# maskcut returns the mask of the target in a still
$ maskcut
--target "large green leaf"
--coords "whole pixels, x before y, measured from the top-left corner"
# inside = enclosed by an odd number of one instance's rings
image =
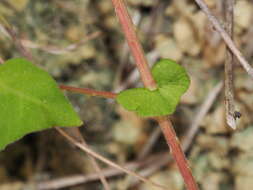
[[[70,126],[80,126],[82,122],[77,115],[69,102],[57,86],[57,85],[53,78],[46,72],[24,59],[17,58],[6,61],[3,65],[0,66],[0,150],[4,148],[8,144],[13,142],[22,137],[28,133],[56,126],[61,126],[65,127]]]
[[[123,91],[117,96],[117,101],[126,109],[131,111],[135,111],[141,116],[157,116],[166,115],[170,114],[174,112],[177,105],[182,94],[188,89],[190,81],[188,76],[184,68],[175,62],[171,60],[167,59],[163,59],[155,64],[152,69],[152,74],[158,86],[157,90],[153,91],[143,88],[136,88]]]

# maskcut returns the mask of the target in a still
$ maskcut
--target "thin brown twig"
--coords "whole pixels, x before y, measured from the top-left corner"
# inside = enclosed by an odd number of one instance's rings
[[[89,159],[90,159],[91,163],[93,166],[100,179],[105,190],[110,190],[110,188],[109,184],[106,179],[102,172],[102,170],[95,159],[92,156],[88,155]],[[88,147],[89,149],[89,147],[81,133],[79,129],[80,128],[75,127],[73,128],[66,128],[65,131],[71,136],[75,138],[75,140],[79,141],[82,145]]]
[[[164,18],[164,11],[166,10],[167,4],[169,2],[158,0],[154,0],[154,5],[152,8],[150,15],[150,22],[146,25],[144,29],[143,29],[147,36],[149,40],[149,44],[152,44],[156,36],[155,34],[159,33],[161,30],[162,23]]]
[[[231,51],[227,47],[226,54],[226,58],[224,68],[224,72],[225,78],[224,76],[225,98],[225,103],[226,119],[227,123],[232,129],[236,129],[235,105],[234,96],[233,75],[233,73],[234,57]],[[223,3],[224,17],[225,23],[224,21],[225,30],[231,38],[232,40],[233,38],[233,28],[234,0],[224,0]]]
[[[97,162],[94,158],[95,157],[89,156],[89,160],[90,159],[93,166],[98,174],[101,181],[105,190],[109,190],[111,189],[108,182],[107,181],[104,175],[103,174],[101,169]],[[82,143],[86,146],[88,147],[87,143],[85,142],[84,137],[83,139],[82,137],[83,141]]]
[[[161,134],[162,133],[160,128],[157,125],[156,127],[152,132],[152,133],[149,137],[147,142],[146,142],[144,146],[140,151],[140,152],[137,156],[137,160],[144,160],[144,158],[149,156],[149,154],[151,151],[154,145],[158,139]],[[123,190],[126,190],[131,186],[138,181],[138,180],[130,176],[127,176],[125,180],[125,184],[124,185]],[[145,175],[146,173],[144,168],[144,171],[141,170],[139,173],[142,175],[144,174]],[[147,168],[153,168],[154,163],[153,165],[152,165]],[[149,169],[148,171],[150,171]]]
[[[21,41],[18,37],[17,33],[13,27],[8,24],[4,25],[3,24],[4,29],[5,29],[12,39],[15,45],[21,54],[28,59],[32,61],[33,59],[32,53],[26,49],[23,45]]]
[[[221,91],[223,86],[223,82],[219,82],[210,92],[206,98],[205,99],[203,103],[200,107],[199,110],[196,115],[193,119],[188,131],[182,141],[182,147],[185,152],[189,148],[192,143],[194,137],[198,130],[203,119],[210,109],[218,95]]]
[[[137,178],[145,183],[150,184],[157,187],[161,189],[165,189],[167,188],[163,186],[145,178],[141,176],[134,172],[133,172],[122,166],[118,165],[102,156],[98,154],[90,149],[85,145],[79,142],[70,136],[65,132],[61,129],[57,127],[56,126],[56,130],[70,142],[79,148],[95,158],[119,170],[124,171],[124,172]]]
[[[43,46],[35,43],[29,40],[22,39],[18,38],[16,31],[8,24],[10,23],[4,24],[5,23],[8,21],[4,20],[4,22],[1,19],[0,22],[5,30],[7,35],[12,38],[16,46],[23,56],[29,58],[27,59],[32,60],[32,54],[25,48],[39,49],[43,51],[47,52],[51,54],[59,55],[72,51],[76,49],[87,42],[96,38],[100,36],[102,33],[99,31],[89,34],[86,36],[79,42],[72,44],[71,44],[66,47],[62,48],[63,47],[58,47],[51,45]]]
[[[65,188],[78,185],[96,181],[100,179],[97,173],[90,173],[92,174],[82,175],[83,174],[69,176],[67,177],[63,177],[46,181],[40,182],[36,184],[35,185],[38,190],[45,190],[58,189]],[[162,167],[168,164],[169,161],[171,161],[170,157],[168,157],[168,152],[164,152],[153,156],[151,156],[145,160],[140,161],[136,162],[131,162],[124,164],[124,167],[130,170],[135,170],[141,167],[143,167],[143,169],[138,172],[142,175],[147,177],[158,170]],[[113,168],[103,169],[102,174],[107,178],[119,176],[125,174],[125,172],[124,171]],[[140,180],[136,180],[134,183],[139,181]]]
[[[84,88],[80,88],[69,86],[63,85],[59,85],[59,87],[63,90],[67,90],[67,91],[79,93],[91,96],[98,96],[106,98],[115,99],[117,95],[116,93],[109,92],[103,91],[99,91],[92,89]]]
[[[66,177],[62,177],[57,179],[53,179],[45,181],[39,182],[35,184],[38,190],[43,190],[56,189],[65,188],[90,182],[99,180],[99,177],[97,173],[90,173],[92,174],[82,175],[83,174],[77,175],[79,174]],[[135,170],[139,168],[146,167],[144,168],[148,167],[153,164],[152,163],[165,157],[165,155],[167,159],[167,152],[163,152],[152,156],[147,157],[145,160],[130,162],[123,165],[126,168],[130,170]],[[125,172],[124,171],[113,168],[107,168],[102,171],[103,175],[107,178],[111,177],[118,176],[125,174]]]
[[[253,69],[246,59],[244,58],[242,54],[238,49],[233,41],[222,26],[221,25],[217,19],[209,9],[206,3],[202,0],[195,0],[195,1],[202,10],[205,13],[209,20],[220,34],[225,42],[226,44],[233,53],[237,58],[239,61],[239,62],[250,76],[253,78]]]
[[[124,0],[112,0],[113,5],[115,9],[116,14],[119,19],[121,25],[126,39],[131,50],[133,56],[136,62],[136,65],[140,73],[143,82],[145,87],[151,90],[156,89],[156,84],[151,74],[147,61],[145,57],[144,52],[137,37],[134,26],[127,10]],[[171,123],[166,117],[157,117],[156,119],[161,127],[165,138],[168,144],[171,149],[172,154],[178,166],[183,178],[184,178],[185,184],[188,190],[197,190],[198,188],[197,184],[192,174],[189,166],[187,162],[184,154],[181,148],[175,132]]]
[[[89,34],[86,36],[79,42],[72,44],[68,45],[68,46],[63,48],[54,46],[52,45],[44,46],[40,45],[28,40],[21,40],[22,43],[24,47],[28,48],[39,49],[48,53],[52,54],[59,55],[73,51],[87,42],[94,39],[98,37],[102,34],[100,31],[99,31]]]
[[[99,175],[96,173],[90,173],[92,174],[82,175],[83,174],[69,176],[67,177],[62,177],[60,178],[47,181],[40,182],[36,184],[36,189],[41,190],[46,190],[67,188],[69,187],[87,183],[99,180]],[[102,174],[107,178],[117,176],[124,174],[125,173],[120,170],[114,169],[109,168],[111,169],[106,169],[102,171]],[[130,169],[129,167],[126,168]]]
[[[167,166],[171,161],[171,164],[173,160],[171,156],[168,156],[168,153],[165,153],[162,155],[151,163],[150,163],[148,167],[146,167],[139,171],[139,175],[140,174],[143,176],[148,177],[155,173],[163,167]],[[137,185],[140,182],[136,179],[135,179],[131,182],[130,187]]]
[[[156,127],[152,132],[150,136],[149,137],[148,141],[141,150],[139,154],[138,155],[138,160],[142,160],[144,158],[149,154],[157,140],[161,134],[161,129],[158,127]]]

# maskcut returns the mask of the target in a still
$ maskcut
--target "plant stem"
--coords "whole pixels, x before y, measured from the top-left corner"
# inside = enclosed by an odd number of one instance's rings
[[[135,28],[128,13],[127,8],[123,0],[112,0],[116,13],[117,17],[118,17],[129,46],[131,50],[132,54],[135,59],[137,67],[141,75],[141,77],[145,87],[152,90],[156,88],[156,84],[151,74],[149,67],[142,48],[135,32]],[[164,135],[168,144],[171,148],[172,154],[176,162],[183,177],[188,190],[197,190],[198,187],[194,179],[185,157],[175,133],[172,125],[170,121],[165,117],[158,117],[155,118],[161,127]]]
[[[120,22],[127,41],[130,48],[132,54],[135,60],[136,65],[138,69],[140,72],[142,80],[144,84],[147,88],[151,90],[155,90],[156,88],[156,84],[153,78],[148,65],[146,57],[145,57],[143,49],[140,43],[136,34],[134,25],[129,15],[126,7],[123,0],[112,0],[117,16]]]
[[[84,88],[80,88],[69,86],[63,85],[59,85],[59,86],[61,89],[69,91],[83,94],[93,96],[98,96],[106,98],[115,99],[117,95],[116,93],[109,92],[103,91],[99,91],[92,89]]]
[[[163,116],[164,117],[157,117],[156,119],[158,122],[162,130],[165,137],[167,143],[170,147],[171,152],[177,164],[181,174],[183,177],[188,190],[197,190],[198,188],[190,169],[182,149],[180,145],[180,143],[175,132],[172,124],[170,120]]]

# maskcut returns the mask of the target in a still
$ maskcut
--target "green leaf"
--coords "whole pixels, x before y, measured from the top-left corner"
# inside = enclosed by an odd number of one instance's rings
[[[158,88],[157,90],[151,91],[145,88],[136,88],[127,90],[120,92],[117,97],[117,101],[126,109],[131,111],[135,111],[141,116],[159,116],[171,114],[174,112],[177,105],[183,93],[189,88],[190,80],[184,68],[175,62],[171,60],[167,59],[163,59],[155,64],[152,69],[152,74],[157,84]]]
[[[130,111],[136,111],[139,115],[144,116],[153,116],[154,114],[151,115],[151,113],[155,113],[155,115],[165,115],[167,114],[167,108],[171,106],[170,105],[168,101],[162,96],[161,95],[158,90],[152,91],[149,90],[145,88],[133,88],[135,89],[131,89],[121,92],[117,97],[117,101],[121,104],[122,104],[124,108]]]
[[[15,59],[10,59],[0,66],[0,150],[4,148],[7,145],[19,139],[25,135],[31,132],[37,131],[51,127],[58,126],[66,127],[69,126],[79,126],[83,123],[73,109],[70,103],[62,93],[54,80],[48,73],[24,59],[17,58]]]

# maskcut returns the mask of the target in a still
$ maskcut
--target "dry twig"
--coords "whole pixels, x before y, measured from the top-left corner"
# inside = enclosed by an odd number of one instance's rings
[[[253,69],[251,66],[243,56],[241,52],[238,49],[233,41],[221,25],[217,19],[212,13],[209,9],[206,3],[202,0],[195,0],[195,1],[199,6],[202,10],[207,16],[209,20],[220,34],[225,42],[226,44],[234,55],[236,56],[240,63],[249,75],[253,78]]]
[[[161,189],[165,189],[167,188],[161,185],[151,181],[139,175],[134,172],[131,171],[126,168],[116,164],[113,162],[109,160],[98,154],[90,149],[85,145],[77,141],[61,129],[60,128],[56,128],[56,130],[70,142],[79,148],[95,158],[115,168],[119,170],[121,170],[128,174],[133,176],[144,182],[160,188]]]
[[[194,118],[195,119],[193,119],[188,131],[182,141],[182,146],[184,151],[186,151],[190,146],[192,142],[194,137],[198,130],[201,122],[206,114],[207,114],[214,102],[218,95],[221,91],[223,86],[223,82],[219,82],[210,92],[206,98],[203,103],[200,107],[199,110]]]
[[[99,177],[97,173],[92,173],[84,176],[85,175],[79,174],[81,175],[75,175],[67,177],[64,177],[47,181],[37,183],[36,186],[38,190],[44,190],[55,189],[66,188],[68,187],[82,184],[99,180]],[[156,154],[156,155],[148,157],[147,159],[141,161],[137,161],[124,164],[123,168],[124,167],[130,170],[135,170],[139,168],[145,167],[145,168],[149,167],[154,164],[151,163],[158,162],[156,161],[164,158],[168,158],[167,154],[169,154],[166,152],[164,153]],[[124,171],[113,168],[107,168],[109,169],[105,169],[102,171],[103,175],[107,178],[122,175],[126,173]]]
[[[105,190],[110,190],[110,187],[104,175],[103,174],[101,169],[97,162],[92,156],[88,155],[89,158],[95,170],[98,175],[98,176],[100,179]],[[84,138],[80,132],[79,128],[66,128],[66,131],[84,146],[86,146],[88,149],[89,147]]]
[[[161,134],[161,129],[158,127],[156,127],[152,132],[152,133],[149,138],[148,141],[142,149],[138,155],[138,160],[142,160],[144,158],[149,154],[153,147],[156,142]]]
[[[39,49],[48,53],[52,54],[59,55],[73,51],[87,42],[96,38],[100,36],[101,34],[102,33],[98,31],[90,34],[84,37],[80,42],[68,45],[68,46],[63,48],[54,46],[53,45],[43,46],[35,43],[29,40],[21,40],[21,44],[22,43],[24,47],[28,48]]]
[[[4,17],[0,16],[0,24],[5,30],[9,35],[13,41],[16,47],[23,56],[30,60],[33,60],[33,56],[32,56],[31,52],[28,51],[23,45],[21,41],[18,37],[17,33],[13,27],[9,24],[7,20],[4,19]]]
[[[225,91],[225,103],[226,119],[227,123],[232,129],[236,129],[236,124],[235,109],[234,93],[233,78],[233,71],[234,57],[231,51],[227,47],[225,64],[224,71],[225,79],[224,83]],[[233,39],[233,17],[234,11],[233,13],[234,5],[234,0],[224,0],[223,2],[223,6],[225,21],[225,28],[226,32],[230,35],[231,39]]]

